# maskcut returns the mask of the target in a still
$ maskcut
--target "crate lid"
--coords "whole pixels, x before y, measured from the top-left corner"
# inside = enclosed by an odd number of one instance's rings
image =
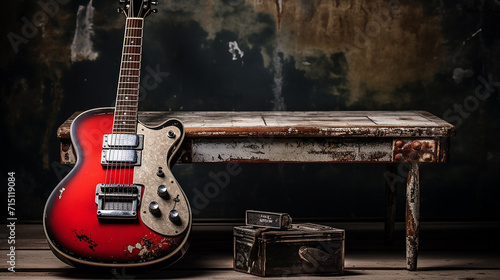
[[[275,241],[285,241],[309,239],[319,239],[342,240],[345,238],[345,230],[323,225],[308,223],[302,224],[292,224],[291,228],[283,230],[269,229],[252,226],[247,226],[235,227],[234,230],[235,234],[240,234],[246,236],[257,237],[264,240]]]

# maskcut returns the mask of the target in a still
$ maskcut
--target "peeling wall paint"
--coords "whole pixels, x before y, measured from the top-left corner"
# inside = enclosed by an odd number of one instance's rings
[[[93,36],[94,7],[92,5],[92,0],[90,0],[86,6],[80,5],[78,9],[77,16],[76,28],[75,33],[71,47],[71,62],[86,60],[94,60],[98,57],[98,53],[93,50],[92,36]]]
[[[243,58],[244,54],[244,53],[239,47],[237,42],[236,41],[232,41],[228,43],[229,49],[229,53],[233,54],[232,55],[232,60],[238,60],[239,58]]]
[[[218,30],[228,30],[237,35],[239,43],[252,46],[252,38],[264,34],[273,29],[268,48],[261,48],[261,54],[266,66],[274,68],[276,52],[282,52],[284,62],[293,60],[297,69],[307,72],[318,71],[318,66],[310,62],[307,58],[343,51],[349,64],[347,75],[349,81],[345,89],[349,91],[348,105],[355,104],[371,93],[377,92],[376,99],[383,103],[390,103],[397,89],[405,84],[421,80],[430,81],[432,74],[438,69],[444,50],[440,27],[440,15],[426,15],[422,4],[417,1],[386,1],[382,0],[366,1],[361,0],[313,1],[257,1],[253,0],[231,1],[214,0],[195,4],[191,1],[170,1],[167,5],[167,9],[175,12],[188,14],[206,30],[208,40],[215,38]],[[269,26],[267,22],[260,20],[264,17],[275,18],[273,26]],[[331,94],[335,94],[335,89],[331,88]],[[159,17],[172,16],[164,14]],[[275,52],[269,48],[276,48]]]

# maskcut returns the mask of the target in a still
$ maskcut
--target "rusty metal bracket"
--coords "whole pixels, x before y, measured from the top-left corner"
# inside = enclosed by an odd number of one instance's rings
[[[393,158],[395,162],[437,162],[438,156],[437,158],[436,140],[432,139],[414,139],[398,139],[393,141]]]

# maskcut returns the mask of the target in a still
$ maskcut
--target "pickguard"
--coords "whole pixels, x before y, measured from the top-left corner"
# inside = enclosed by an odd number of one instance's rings
[[[162,235],[171,236],[176,236],[182,233],[190,226],[191,220],[191,213],[189,203],[183,191],[174,177],[170,169],[170,160],[169,156],[174,154],[179,147],[184,137],[184,131],[180,122],[174,120],[170,120],[159,126],[155,127],[148,127],[139,122],[137,128],[137,133],[144,135],[144,149],[142,153],[142,165],[134,167],[134,184],[143,186],[144,190],[140,208],[140,217],[144,224],[152,230]],[[180,222],[176,224],[169,219],[169,212],[175,208],[178,212]],[[155,214],[151,213],[149,207],[152,202],[158,203],[159,211]],[[166,187],[167,195],[161,196],[158,193],[158,187],[162,185]],[[161,170],[162,176],[157,175],[159,167]]]

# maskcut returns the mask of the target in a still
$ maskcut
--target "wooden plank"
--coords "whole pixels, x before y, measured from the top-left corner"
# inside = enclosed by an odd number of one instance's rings
[[[179,279],[226,280],[237,280],[260,279],[256,276],[252,276],[242,273],[225,270],[185,270],[177,271],[172,271],[150,272],[139,275],[129,275],[118,271],[108,274],[85,272],[75,273],[77,272],[31,272],[9,273],[0,273],[0,277],[5,280],[18,279],[43,280],[64,279],[166,279]],[[447,279],[498,279],[498,273],[494,270],[470,270],[464,269],[456,271],[444,270],[415,272],[411,274],[401,270],[361,270],[347,271],[344,276],[306,276],[292,277],[292,279],[311,280],[326,279],[337,280],[350,279],[348,280],[369,279],[377,280],[424,279],[438,280]],[[283,279],[283,277],[267,277],[264,279],[274,280]]]
[[[368,141],[360,141],[353,139],[322,139],[283,138],[267,139],[260,138],[254,139],[223,138],[221,139],[204,139],[194,140],[191,145],[192,153],[192,157],[187,161],[194,162],[295,162],[392,162],[392,139],[371,139]],[[182,161],[186,161],[184,157]]]
[[[246,274],[228,270],[195,270],[181,270],[154,272],[149,272],[139,275],[130,275],[117,270],[113,273],[105,274],[93,272],[79,272],[81,273],[63,271],[59,272],[31,272],[9,273],[0,273],[0,277],[5,280],[18,279],[42,280],[65,279],[191,279],[195,280],[199,279],[204,280],[236,280],[261,279],[256,276],[251,276]],[[325,280],[351,280],[368,279],[373,280],[428,279],[432,280],[453,279],[498,279],[498,272],[494,270],[487,270],[483,269],[477,270],[473,270],[465,269],[453,271],[447,270],[437,270],[416,272],[409,274],[406,271],[389,269],[385,270],[360,270],[347,271],[344,276],[310,276],[302,275],[298,277],[292,277],[292,279],[311,280],[316,280],[320,279]],[[283,277],[267,277],[264,279],[274,280],[283,279]]]
[[[177,118],[185,124],[187,138],[208,137],[248,137],[252,136],[273,137],[404,137],[448,137],[454,135],[454,126],[426,112],[414,111],[333,111],[284,112],[270,111],[242,112],[222,111],[201,112],[139,112],[139,119],[149,125],[159,124],[169,118]],[[78,113],[75,113],[59,127],[57,134],[59,138],[69,138],[70,124]]]
[[[411,167],[408,173],[406,199],[406,250],[407,270],[413,271],[417,269],[417,263],[419,240],[419,230],[420,208],[420,198],[419,175],[419,168],[418,163],[411,163]]]
[[[363,271],[368,273],[380,270],[387,270],[392,271],[399,270],[409,276],[417,275],[422,272],[450,271],[454,270],[458,273],[464,273],[468,270],[483,270],[497,273],[499,276],[500,264],[500,255],[494,251],[489,252],[479,251],[454,251],[444,252],[440,251],[422,252],[419,257],[420,271],[410,273],[406,271],[403,261],[404,253],[397,251],[351,251],[347,250],[345,263],[346,275],[351,275],[350,271]],[[157,272],[164,275],[178,271],[184,271],[185,278],[191,275],[185,271],[195,270],[207,272],[212,271],[229,271],[236,277],[243,274],[247,280],[250,275],[232,271],[232,252],[199,252],[193,253],[188,250],[188,254],[170,268]],[[20,277],[22,272],[52,272],[63,271],[67,273],[83,275],[85,273],[69,266],[57,259],[50,250],[17,250],[16,275]],[[1,280],[13,273],[7,272],[0,272]],[[1,271],[6,271],[8,267],[8,262],[0,266]],[[0,253],[5,256],[7,252],[1,249]],[[388,276],[393,274],[388,272]],[[16,279],[26,279],[22,277]]]

